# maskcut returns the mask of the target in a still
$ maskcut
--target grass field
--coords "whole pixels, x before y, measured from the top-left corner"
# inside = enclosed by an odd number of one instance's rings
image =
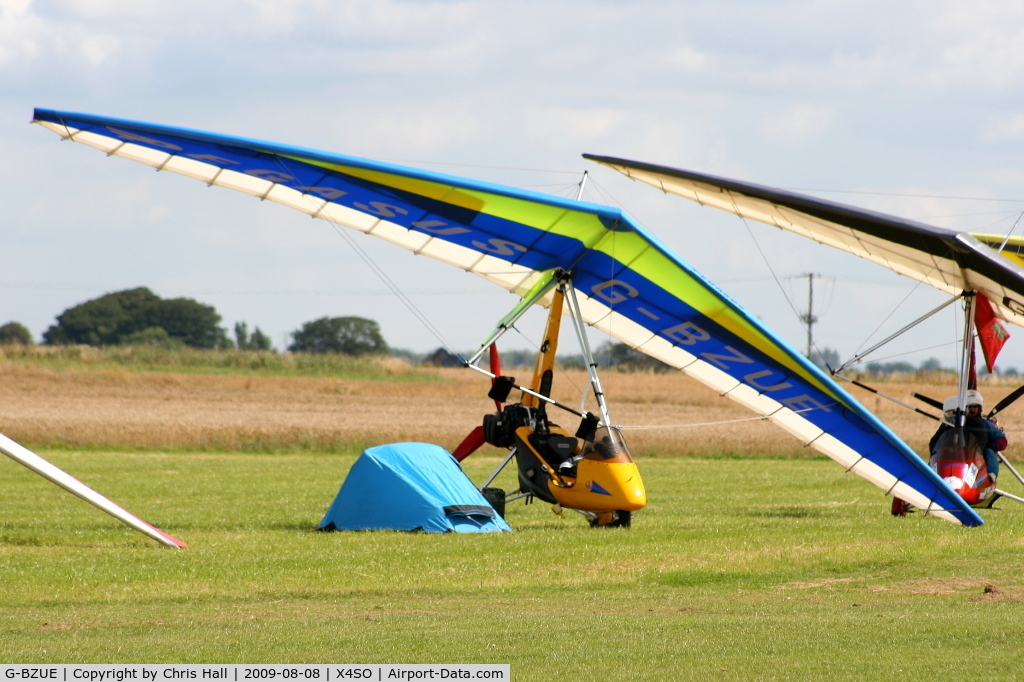
[[[881,491],[794,444],[764,424],[629,434],[645,443],[637,455],[651,498],[630,529],[590,529],[579,515],[556,516],[543,503],[510,505],[507,517],[515,533],[483,536],[403,533],[319,533],[314,530],[363,443],[388,435],[387,418],[401,434],[424,425],[423,401],[443,398],[453,406],[441,416],[455,422],[488,409],[474,382],[443,373],[406,381],[143,372],[8,364],[0,365],[2,430],[12,436],[61,428],[62,438],[26,439],[46,457],[139,515],[192,545],[182,552],[163,548],[7,460],[0,462],[0,659],[4,662],[297,662],[510,663],[514,679],[925,679],[965,677],[1016,679],[1024,663],[1024,583],[1019,566],[1024,537],[1024,511],[1002,502],[980,529],[964,529],[918,514],[895,520]],[[675,425],[684,419],[727,416],[731,408],[687,381],[609,374],[605,382],[610,396],[622,395],[614,416]],[[466,460],[466,472],[480,482],[498,461],[493,449]],[[467,429],[459,425],[425,429],[448,447]],[[264,444],[227,438],[263,423]],[[220,433],[224,441],[186,444],[188,432]],[[290,430],[322,433],[321,442],[288,440]],[[384,420],[362,428],[349,423],[376,412]],[[148,440],[164,415],[163,439]],[[104,440],[115,437],[131,447],[103,447]],[[1012,408],[1004,420],[1014,441]]]

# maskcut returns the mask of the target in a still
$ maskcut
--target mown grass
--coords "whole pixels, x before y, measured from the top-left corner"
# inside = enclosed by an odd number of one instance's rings
[[[677,424],[750,417],[719,396],[679,375],[607,375],[606,388],[623,423],[669,425],[668,430],[630,432],[651,499],[630,530],[591,530],[577,514],[559,518],[544,504],[514,504],[507,515],[516,532],[492,537],[381,532],[321,534],[313,530],[358,452],[355,444],[415,438],[453,446],[491,405],[485,397],[486,379],[445,371],[332,366],[323,377],[310,368],[251,368],[237,351],[185,361],[182,355],[117,355],[126,349],[29,349],[20,355],[5,348],[1,430],[46,451],[40,453],[142,517],[191,544],[189,551],[168,551],[5,459],[0,460],[0,662],[510,662],[515,679],[926,679],[975,676],[1014,680],[1023,661],[1021,553],[1024,536],[1024,510],[1002,502],[980,529],[964,529],[919,515],[894,520],[881,492],[766,425],[741,421],[713,428],[679,429]],[[905,438],[927,439],[932,425],[903,424],[892,406],[868,397]],[[497,462],[493,449],[466,461],[467,472],[479,483]],[[916,383],[885,388],[893,395],[923,389]],[[992,401],[1013,387],[985,388]],[[499,484],[514,487],[510,471]]]
[[[498,535],[437,535],[389,532],[323,534],[314,530],[356,454],[92,453],[51,453],[52,461],[192,546],[184,551],[167,550],[7,461],[0,476],[0,658],[5,662],[477,662],[510,663],[515,680],[810,679],[925,679],[967,677],[1014,679],[1024,663],[1024,581],[1019,570],[1024,533],[1024,511],[1003,503],[980,529],[965,529],[921,515],[892,519],[882,492],[824,460],[661,458],[640,461],[651,501],[629,529],[590,530],[579,515],[555,516],[545,504],[512,504],[507,515],[516,532]],[[481,482],[497,459],[486,457],[464,463],[471,478]],[[500,484],[514,486],[508,471]]]

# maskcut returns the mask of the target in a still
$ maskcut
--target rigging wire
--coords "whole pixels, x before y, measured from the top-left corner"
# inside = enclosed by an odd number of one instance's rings
[[[887,196],[905,198],[922,198],[946,200],[964,200],[999,203],[1003,202],[1008,203],[1024,203],[1024,199],[1006,199],[986,197],[953,196],[949,195],[938,195],[860,191],[823,189],[797,188],[784,188],[788,191],[797,192],[810,192],[863,195],[872,196]]]
[[[457,355],[451,345],[440,331],[367,251],[358,245],[345,227],[332,218],[325,218],[338,235],[342,237],[354,252],[407,309],[448,352]],[[755,236],[746,217],[742,215],[734,201],[733,206],[735,213],[741,220],[767,268],[794,315],[807,330],[807,319],[811,315],[802,316],[786,291]],[[414,161],[390,161],[394,163],[415,163],[421,165],[446,166],[537,173],[577,174],[573,171],[558,171],[527,168],[466,164]],[[987,200],[982,198],[972,197],[943,197],[931,195],[913,195],[890,193],[842,191],[817,189],[808,191],[931,198]],[[588,174],[584,172],[584,180],[577,184],[570,185],[559,183],[537,186],[559,188],[559,193],[577,191],[576,199],[582,199]],[[918,281],[913,288],[868,337],[869,340],[896,312],[910,296],[915,292],[923,281]],[[591,184],[602,197],[606,196],[612,200],[611,204],[621,206],[608,190],[594,180]],[[1024,216],[1023,211],[1001,246],[1000,251]],[[312,208],[317,208],[313,195],[305,194]],[[282,159],[275,159],[283,172],[288,171]],[[822,353],[812,341],[813,351]],[[864,347],[868,341],[866,339],[859,348]],[[606,360],[606,365],[610,363],[610,356]],[[608,352],[612,351],[609,344]],[[831,293],[834,297],[834,288]]]
[[[1024,212],[1022,212],[1013,225],[1011,229],[1002,242],[998,248],[997,252],[1001,253],[1005,247],[1013,233],[1016,229],[1024,217]]]
[[[561,377],[565,379],[576,390],[582,393],[586,398],[586,393],[589,392],[589,387],[580,387],[574,380],[568,372],[568,368],[561,363],[559,363],[556,355],[554,366],[559,372]],[[524,333],[514,324],[508,327],[517,333],[522,340],[528,345],[532,347],[535,353],[540,353],[540,348],[535,341]]]
[[[810,310],[808,316],[804,316],[799,312],[783,286],[780,277],[776,274],[753,232],[750,224],[733,199],[733,212],[743,223],[751,240],[754,244],[781,293],[796,318],[802,326],[806,334],[808,332],[807,319],[810,315]],[[934,271],[935,267],[916,282],[914,286],[868,336],[860,345],[854,355],[865,347],[870,340],[876,335],[881,328],[917,290],[927,277]],[[811,340],[810,350],[818,355],[823,356],[821,349]],[[799,276],[785,278],[792,279]]]
[[[933,265],[933,268],[926,273],[922,279],[916,280],[914,285],[889,313],[863,341],[853,354],[855,356],[861,351],[880,330],[896,313],[918,289],[924,282],[924,280],[938,267]]]
[[[955,218],[975,218],[981,216],[1002,216],[993,222],[1002,222],[1018,213],[1015,209],[1013,210],[1007,210],[980,212],[962,213],[931,216],[929,220],[935,220]]]
[[[767,257],[756,238],[747,219],[733,200],[733,205],[734,213],[740,218],[757,250],[775,282],[780,292],[806,333],[807,327],[801,315],[788,295],[779,278],[772,267]],[[814,350],[820,352],[815,345]],[[731,193],[729,198],[732,199]]]
[[[588,187],[593,187],[596,191],[593,193],[597,195],[599,200],[593,203],[599,203],[611,206],[616,206],[623,210],[623,203],[620,201],[605,187],[594,177],[590,177]]]
[[[679,429],[721,425],[757,421],[766,421],[770,420],[770,416],[757,416],[753,417],[741,418],[735,419],[686,424],[650,425],[615,425],[614,428],[621,430],[646,430],[669,429]]]
[[[406,308],[451,355],[457,356],[458,354],[440,331],[401,289],[398,285],[376,261],[360,246],[354,240],[354,235],[349,234],[347,228],[336,220],[324,216],[320,211],[327,204],[326,200],[314,198],[312,194],[304,193],[303,197],[313,211],[311,215],[323,219],[330,224],[336,233],[344,239],[356,254],[397,298]],[[284,163],[282,158],[274,156],[275,162],[285,175],[291,175],[290,171]],[[267,194],[275,187],[277,183],[273,183]],[[317,201],[325,202],[318,206]],[[265,194],[261,200],[266,198]]]
[[[550,194],[567,198],[572,198],[572,194],[578,189],[578,183],[566,184],[568,183],[551,183],[547,184],[517,185],[520,189],[543,190]]]
[[[438,166],[471,168],[489,170],[495,170],[534,173],[558,174],[569,175],[579,175],[578,171],[529,168],[473,164],[446,162],[425,161],[419,160],[389,160],[381,159],[382,162],[388,163],[421,166]]]
[[[918,353],[943,348],[958,348],[962,340],[958,339],[953,341],[921,347],[873,359],[873,362],[880,362]],[[864,362],[863,358],[855,364],[860,364]],[[959,335],[961,330],[958,329],[957,334]]]
[[[773,415],[763,415],[752,417],[698,423],[682,424],[654,425],[614,425],[613,428],[620,430],[644,430],[667,429],[678,429],[699,427],[721,425],[757,421],[770,421]],[[796,410],[792,410],[792,413],[797,414],[810,411],[818,408],[813,407]]]
[[[364,262],[395,295],[398,299],[424,326],[441,344],[450,354],[457,356],[458,354],[440,331],[433,324],[429,319],[373,259],[370,255],[355,242],[354,235],[349,234],[347,228],[333,220],[327,220],[337,234],[341,236]]]

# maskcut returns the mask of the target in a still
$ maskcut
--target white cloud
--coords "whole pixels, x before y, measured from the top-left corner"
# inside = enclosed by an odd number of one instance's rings
[[[32,0],[0,0],[0,68],[19,59],[30,59],[36,56],[41,50],[36,37],[39,33],[40,23],[30,11]]]
[[[189,277],[205,273],[206,262],[227,263],[239,260],[234,233],[259,265],[259,279],[285,282],[305,266],[300,252],[286,265],[281,251],[316,252],[331,273],[332,254],[297,242],[274,251],[277,225],[291,225],[278,208],[172,188],[175,181],[142,169],[95,171],[109,161],[49,139],[45,130],[24,125],[34,104],[231,133],[389,160],[435,161],[573,171],[589,167],[600,184],[684,255],[721,268],[716,277],[743,277],[745,256],[722,255],[710,208],[679,220],[679,200],[588,165],[579,153],[612,154],[781,186],[960,194],[963,187],[995,196],[1019,195],[1024,140],[1024,18],[1013,2],[838,0],[725,0],[718,3],[667,0],[0,0],[0,221],[17,225],[17,234],[38,236],[37,251],[21,253],[9,238],[0,243],[9,259],[44,273],[48,266],[43,241],[72,242],[78,235],[131,234],[133,248],[156,255],[146,266],[156,280],[174,270],[160,268],[160,232],[164,237],[187,222],[189,236],[178,248],[204,253]],[[824,249],[801,252],[801,241],[788,241],[782,251],[775,247],[776,232],[761,229],[767,248],[782,259],[777,269],[812,270]],[[875,202],[858,196],[839,199],[923,218],[951,213],[943,203]],[[75,274],[109,289],[107,268],[93,268],[103,253],[90,254],[88,238]],[[26,316],[41,305],[30,297],[6,301],[5,319]],[[236,289],[248,286],[240,269],[218,286],[219,266],[209,268],[210,289]],[[440,168],[479,178],[484,170]],[[396,337],[396,346],[416,346],[420,342]],[[274,334],[263,318],[247,319]],[[747,240],[745,229],[727,239]]]
[[[821,136],[827,129],[832,116],[831,111],[823,106],[807,102],[800,102],[781,112],[775,113],[767,117],[763,125],[765,134],[777,140],[787,143],[805,143]]]
[[[479,113],[461,99],[434,101],[430,107],[395,107],[377,104],[359,104],[338,113],[335,120],[338,127],[340,144],[351,145],[368,153],[375,148],[379,154],[408,158],[441,153],[444,149],[476,141],[487,128],[479,119]]]
[[[929,82],[942,87],[965,87],[972,90],[980,86],[997,89],[1019,87],[1024,77],[1024,4],[989,0],[965,3],[954,1],[943,3],[933,22],[932,30],[925,32],[933,36],[935,63],[925,66]]]
[[[33,0],[0,0],[0,14],[25,14],[32,4]]]
[[[116,58],[121,49],[121,41],[115,37],[107,34],[91,34],[83,37],[79,44],[79,49],[82,55],[91,66],[97,66]]]
[[[701,71],[708,61],[707,55],[694,47],[687,45],[674,48],[667,54],[666,63],[671,66],[690,72],[696,72]]]
[[[1024,139],[1024,112],[1003,117],[996,117],[994,120],[987,122],[981,136],[983,141],[989,143],[994,143],[1020,140]]]
[[[58,64],[71,73],[82,66],[93,67],[110,62],[121,53],[122,41],[105,26],[93,26],[73,15],[52,17],[40,13],[30,0],[0,0],[0,78],[23,76],[27,70]],[[138,42],[144,42],[140,35]]]

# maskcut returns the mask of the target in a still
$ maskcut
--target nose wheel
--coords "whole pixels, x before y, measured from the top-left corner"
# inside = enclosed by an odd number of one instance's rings
[[[595,518],[590,521],[591,527],[630,527],[632,514],[630,511],[618,510],[619,511],[603,512],[597,513]]]

